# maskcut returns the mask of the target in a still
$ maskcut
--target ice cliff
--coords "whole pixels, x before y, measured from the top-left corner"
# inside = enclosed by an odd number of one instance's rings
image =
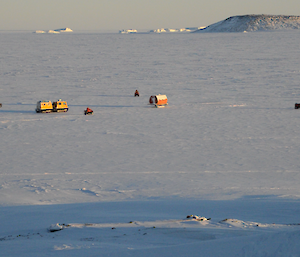
[[[271,30],[294,29],[300,29],[300,16],[271,15],[243,15],[241,16],[234,16],[208,26],[206,28],[198,30],[194,32],[242,32],[261,31]]]

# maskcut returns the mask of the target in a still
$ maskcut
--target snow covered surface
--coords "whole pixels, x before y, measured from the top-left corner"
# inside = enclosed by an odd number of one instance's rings
[[[300,112],[294,109],[294,104],[300,101],[299,80],[299,32],[295,31],[233,34],[216,33],[194,34],[138,34],[127,37],[117,34],[64,34],[59,37],[43,37],[30,33],[2,33],[0,47],[1,51],[0,122],[1,147],[0,152],[0,245],[3,256],[241,256],[299,256],[300,175],[299,146]],[[69,106],[68,113],[37,114],[34,110],[36,102],[45,99],[55,100],[60,98],[66,100]],[[166,93],[170,105],[159,110],[148,105],[149,96]],[[86,107],[92,108],[95,114],[87,117],[82,113]],[[133,97],[136,88],[140,93],[140,97]]]
[[[239,16],[234,16],[208,26],[207,27],[196,31],[197,33],[200,32],[245,32],[260,31],[275,30],[298,29],[300,28],[300,16],[271,15],[243,15]]]

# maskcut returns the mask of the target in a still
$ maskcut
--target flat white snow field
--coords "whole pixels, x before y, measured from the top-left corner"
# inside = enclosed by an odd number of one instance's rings
[[[300,256],[300,110],[294,109],[295,102],[300,102],[300,33],[296,30],[284,32],[170,34],[129,34],[72,33],[68,34],[0,33],[0,104],[0,216],[0,256],[152,256],[229,256]],[[67,100],[69,112],[41,114],[35,112],[37,100]],[[158,94],[167,94],[169,105],[163,109],[148,105],[149,96]],[[88,107],[94,110],[94,115],[84,116],[83,111]],[[140,97],[133,97],[136,88],[140,93]]]

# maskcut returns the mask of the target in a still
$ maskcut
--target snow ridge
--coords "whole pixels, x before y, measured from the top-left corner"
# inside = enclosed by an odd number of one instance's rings
[[[203,29],[200,29],[194,32],[242,32],[263,31],[272,30],[295,29],[300,29],[300,16],[271,15],[243,15],[241,16],[233,16],[228,18],[224,20],[210,25]]]

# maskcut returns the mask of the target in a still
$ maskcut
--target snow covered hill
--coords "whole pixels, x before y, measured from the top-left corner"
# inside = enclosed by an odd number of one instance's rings
[[[300,29],[300,16],[295,16],[273,15],[243,15],[241,16],[234,16],[208,26],[206,28],[198,30],[194,32],[242,32],[261,31],[271,30],[294,29]]]

